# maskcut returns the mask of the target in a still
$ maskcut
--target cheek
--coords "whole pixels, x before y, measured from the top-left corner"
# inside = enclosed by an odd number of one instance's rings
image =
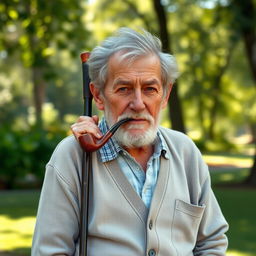
[[[127,111],[129,111],[129,102],[125,100],[119,100],[111,102],[111,108],[112,112],[118,115],[119,115]]]
[[[161,98],[155,101],[152,101],[150,102],[151,110],[155,112],[154,113],[158,114],[159,112],[167,106],[167,103],[166,98],[162,98],[161,96]]]
[[[108,112],[108,115],[111,116],[112,119],[117,119],[120,114],[121,116],[123,108],[122,109],[121,104],[115,104],[112,102],[107,102],[109,103],[105,105],[105,112]]]
[[[161,104],[161,109],[163,109],[167,107],[168,103],[168,98],[170,97],[164,97],[164,99],[162,99]]]

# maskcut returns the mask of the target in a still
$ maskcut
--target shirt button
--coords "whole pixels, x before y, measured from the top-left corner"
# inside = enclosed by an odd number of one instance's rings
[[[156,254],[155,250],[154,249],[150,249],[148,252],[148,256],[155,256]]]
[[[153,226],[153,224],[151,220],[150,219],[149,226],[150,231],[151,230]]]

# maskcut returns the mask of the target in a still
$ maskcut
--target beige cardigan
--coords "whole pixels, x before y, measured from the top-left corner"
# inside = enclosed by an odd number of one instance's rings
[[[225,233],[228,227],[211,189],[208,169],[202,158],[200,153],[191,140],[183,134],[164,128],[159,129],[164,137],[169,148],[166,158],[161,156],[161,165],[157,183],[149,212],[118,166],[117,161],[111,161],[105,164],[98,161],[97,154],[93,153],[93,173],[91,181],[91,192],[89,224],[88,256],[113,256],[158,255],[162,256],[177,255],[181,256],[198,255],[225,255],[227,244]],[[70,136],[62,141],[55,150],[46,168],[46,174],[39,205],[35,231],[33,239],[32,256],[47,255],[78,255],[80,191],[81,161],[82,152],[74,137]]]

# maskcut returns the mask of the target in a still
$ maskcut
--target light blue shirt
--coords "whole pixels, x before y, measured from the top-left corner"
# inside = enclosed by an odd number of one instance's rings
[[[102,162],[110,161],[115,159],[117,160],[122,171],[134,189],[148,208],[150,207],[151,202],[156,184],[160,167],[160,158],[161,154],[167,158],[166,154],[167,146],[164,141],[162,135],[158,131],[157,136],[155,143],[154,152],[150,158],[147,164],[147,168],[146,173],[142,168],[138,162],[125,150],[118,144],[113,136],[99,151],[99,156]],[[108,130],[108,126],[104,118],[100,123],[99,127],[103,135]]]

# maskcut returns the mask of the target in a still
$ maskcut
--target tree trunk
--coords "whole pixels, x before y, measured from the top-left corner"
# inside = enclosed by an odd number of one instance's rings
[[[254,160],[253,165],[250,170],[250,174],[249,175],[245,181],[246,184],[255,186],[256,184],[256,142],[255,144],[255,149]]]
[[[43,72],[43,67],[45,67],[41,64],[43,59],[40,52],[42,49],[38,46],[40,45],[40,41],[35,32],[36,30],[36,20],[35,16],[37,12],[37,11],[33,10],[38,7],[33,6],[29,1],[25,6],[27,12],[31,17],[31,21],[28,27],[27,28],[28,39],[29,43],[29,47],[33,56],[32,59],[31,70],[32,74],[31,76],[33,87],[33,101],[35,109],[35,115],[36,121],[35,123],[36,127],[40,128],[41,129],[43,125],[42,114],[42,108],[45,98],[45,90],[46,86],[44,77]]]
[[[169,112],[172,125],[172,129],[180,131],[184,133],[185,133],[185,126],[183,116],[181,103],[178,94],[178,84],[177,81],[172,90],[172,92],[170,96],[169,105]],[[171,44],[168,33],[167,24],[167,20],[165,11],[163,5],[161,4],[161,0],[153,0],[154,8],[156,13],[158,24],[159,24],[160,38],[162,42],[163,46],[163,50],[166,52],[172,53]]]
[[[243,16],[245,20],[244,24],[242,26],[242,34],[244,42],[246,52],[249,64],[252,74],[253,78],[255,82],[255,87],[256,85],[256,37],[255,22],[256,14],[255,16],[256,9],[252,0],[248,0],[244,2],[240,2],[241,11]]]
[[[238,0],[234,0],[233,2],[237,8],[236,8],[239,13],[240,17],[236,17],[238,18],[238,23],[240,20],[240,28],[243,39],[248,60],[255,86],[256,86],[256,42],[255,19],[255,12],[256,12],[254,3],[252,0],[242,1]],[[255,145],[255,150],[254,161],[253,165],[250,170],[250,174],[246,181],[247,184],[251,184],[256,185],[256,142]]]
[[[255,143],[256,145],[256,123],[250,123],[249,127],[252,135],[252,143]]]
[[[36,125],[38,128],[42,128],[43,124],[42,115],[42,108],[45,98],[45,87],[46,89],[45,82],[43,77],[42,70],[38,67],[33,67],[32,70],[33,90],[33,97],[35,109],[36,119]]]

